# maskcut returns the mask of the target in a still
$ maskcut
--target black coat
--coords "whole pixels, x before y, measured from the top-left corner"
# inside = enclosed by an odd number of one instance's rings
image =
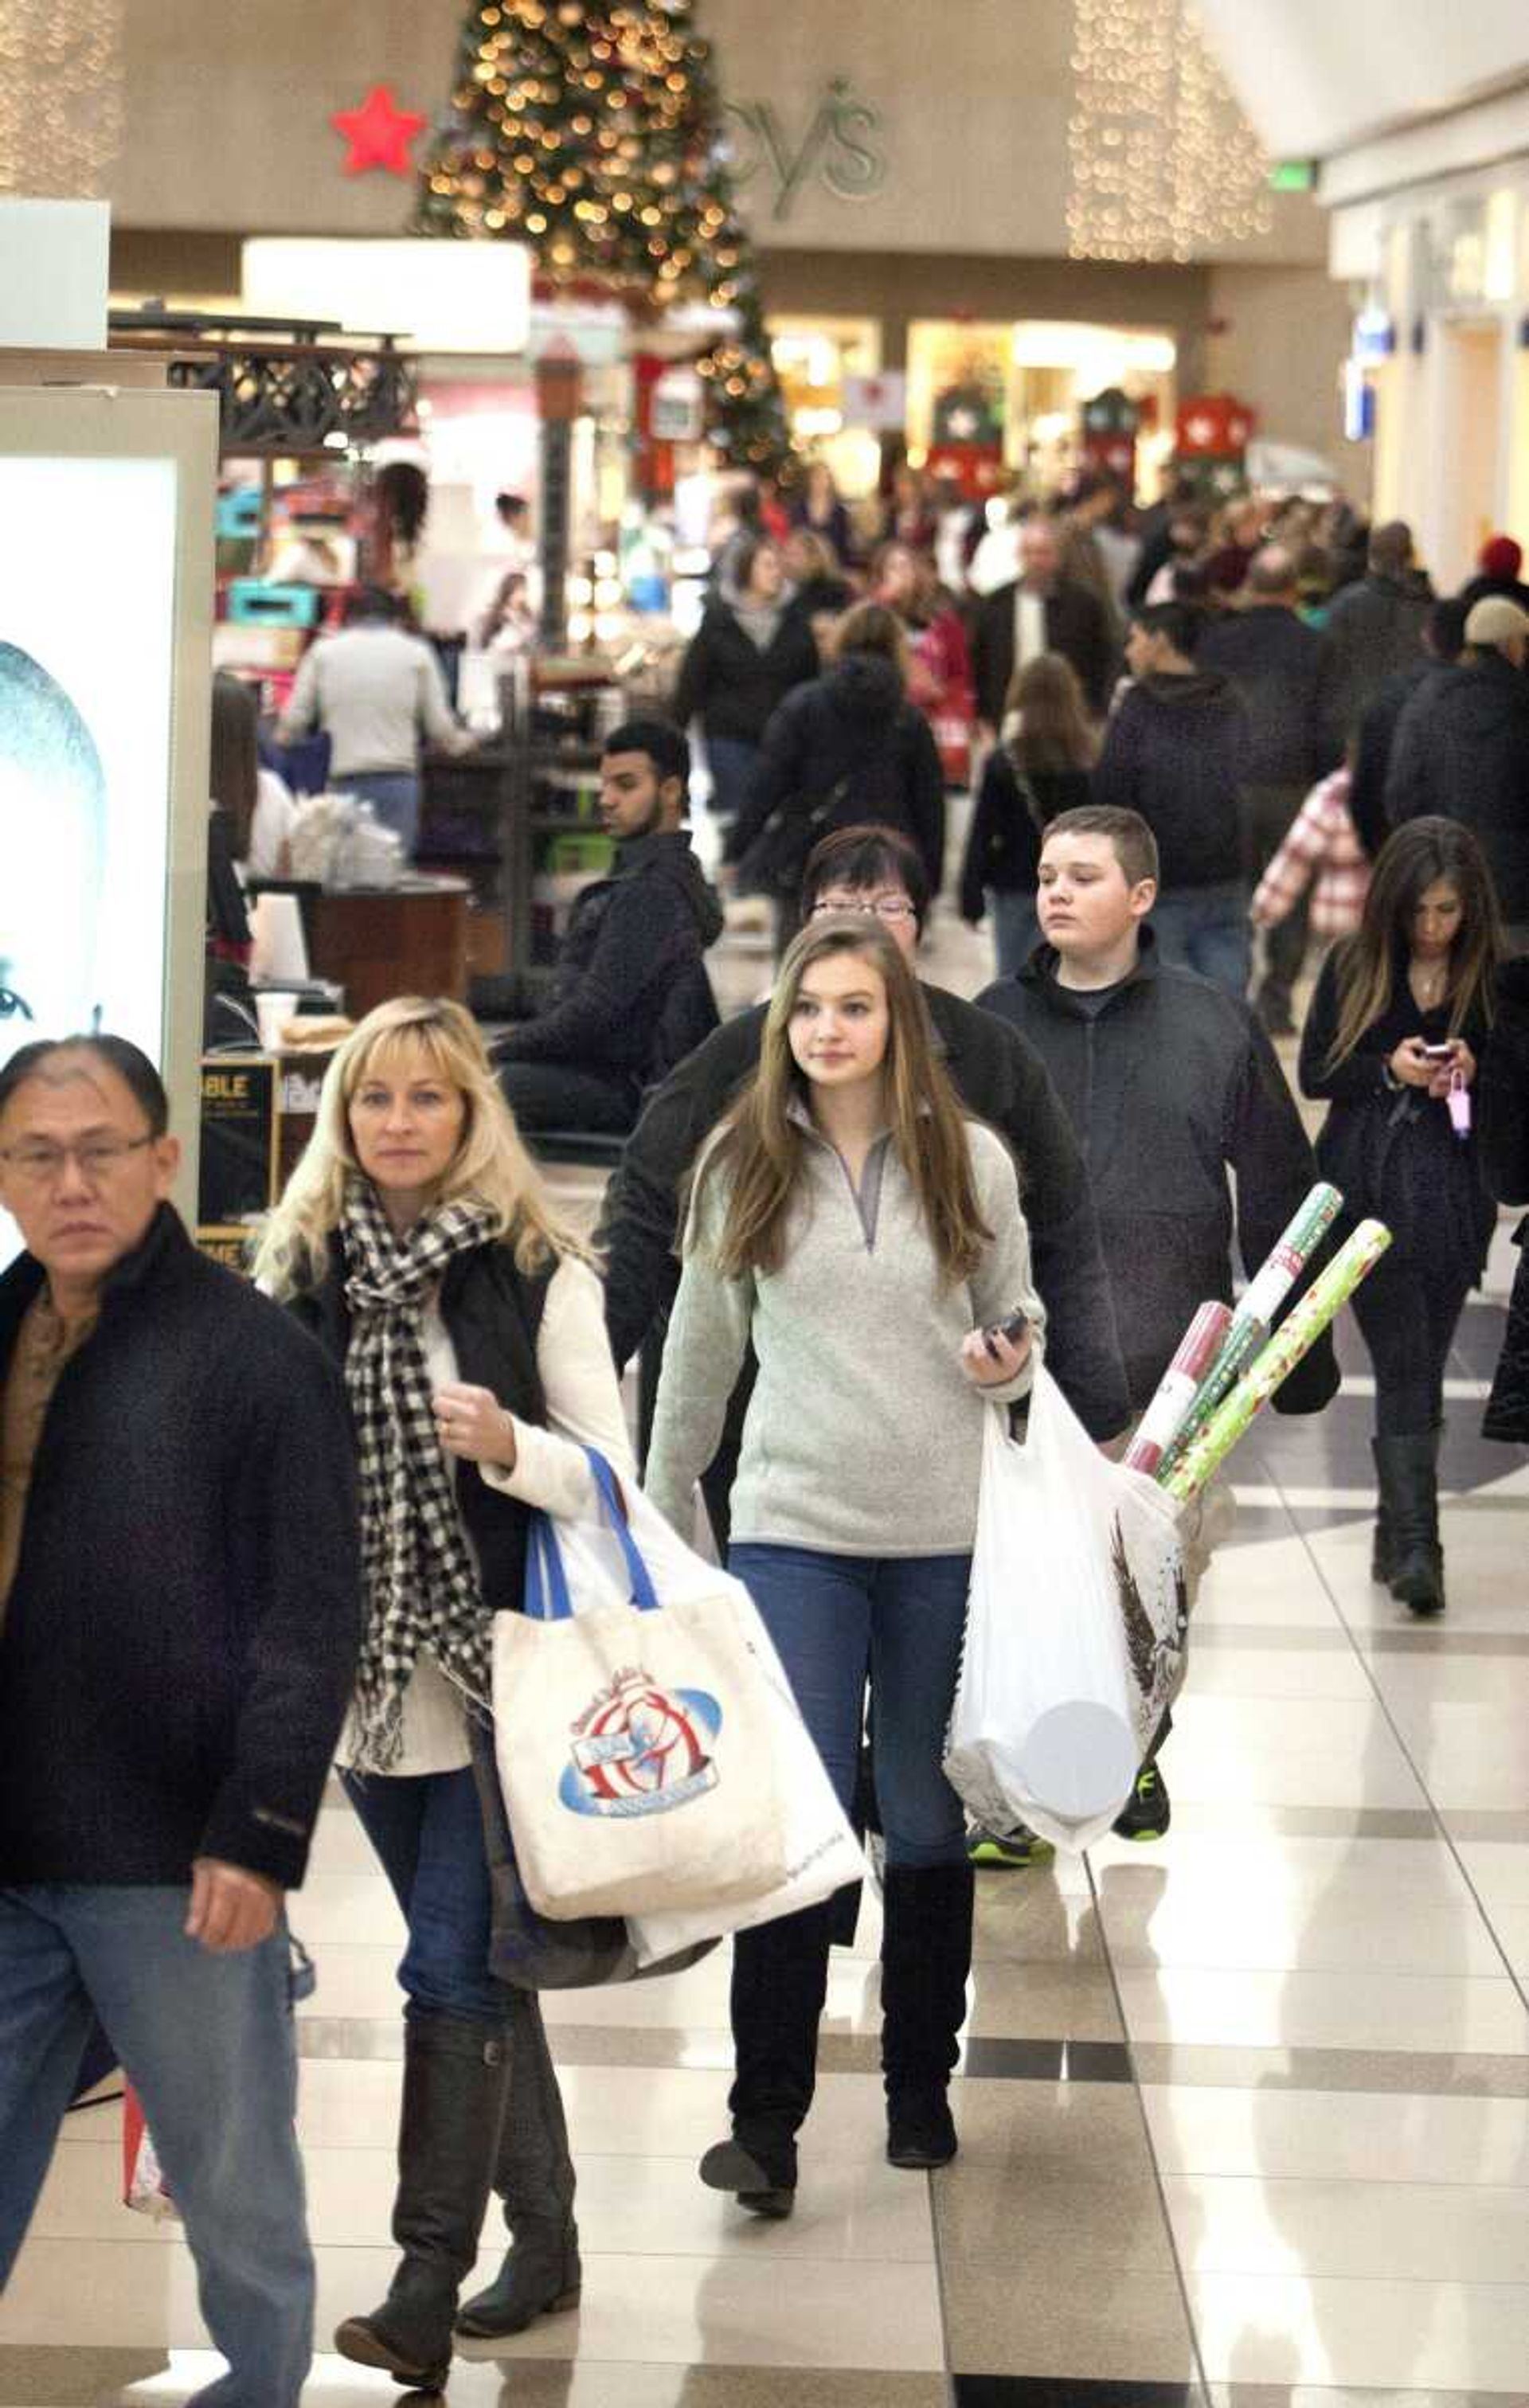
[[[1096,1014],[1056,981],[1056,952],[1040,945],[1022,972],[988,989],[979,1002],[1016,1026],[1044,1061],[1070,1115],[1089,1170],[1134,1408],[1144,1410],[1200,1303],[1231,1299],[1234,1214],[1229,1173],[1236,1181],[1236,1231],[1245,1268],[1256,1271],[1315,1181],[1313,1155],[1271,1043],[1244,1004],[1194,973],[1161,964],[1150,930],[1143,930],[1137,968]],[[1332,1347],[1322,1340],[1278,1395],[1284,1412],[1318,1412],[1337,1389]]]
[[[1063,812],[1087,804],[1091,798],[1090,773],[1084,769],[1027,772],[1022,789],[1012,753],[1001,743],[988,756],[971,822],[960,878],[960,907],[963,917],[975,926],[984,917],[986,889],[1034,895],[1038,886],[1038,867],[1045,825]]]
[[[566,1063],[607,1075],[627,1076],[636,1086],[664,1074],[689,1046],[665,1051],[665,1022],[677,991],[701,974],[702,956],[722,929],[722,912],[684,833],[655,833],[621,845],[613,876],[584,886],[574,905],[560,951],[550,999],[536,1019],[518,1025],[495,1048],[499,1060]]]
[[[1371,573],[1334,595],[1323,630],[1334,658],[1334,706],[1337,725],[1347,740],[1388,678],[1408,669],[1421,653],[1423,627],[1433,598],[1425,580],[1400,579]]]
[[[1045,601],[1046,646],[1068,660],[1079,676],[1090,711],[1098,719],[1106,712],[1120,657],[1113,622],[1104,603],[1087,586],[1063,578]],[[1015,664],[1015,624],[1018,580],[1001,586],[979,603],[973,634],[972,659],[979,718],[994,730],[1002,725]]]
[[[1243,872],[1237,791],[1247,773],[1250,739],[1248,715],[1233,683],[1211,669],[1183,675],[1151,675],[1129,686],[1112,716],[1093,781],[1092,799],[1097,804],[1133,810],[1148,822],[1159,846],[1162,891],[1171,893],[1237,881]]]
[[[275,1304],[197,1252],[174,1211],[162,1207],[144,1242],[107,1281],[97,1328],[63,1369],[44,1426],[0,1647],[0,1884],[186,1885],[202,1855],[296,1887],[354,1675],[362,1616],[352,1441],[342,1384],[315,1347]],[[45,1274],[25,1254],[0,1278],[0,1376]]]
[[[1048,1312],[1047,1362],[1091,1435],[1101,1440],[1120,1433],[1129,1410],[1093,1208],[1076,1141],[1042,1064],[1023,1039],[970,1003],[927,983],[922,989],[954,1084],[966,1109],[1004,1137],[1019,1165],[1022,1199],[1031,1239],[1035,1281]],[[607,1190],[598,1240],[607,1255],[607,1315],[616,1362],[623,1366],[667,1312],[679,1286],[678,1241],[680,1189],[697,1152],[741,1083],[757,1067],[765,1011],[762,1006],[725,1024],[652,1097]]]
[[[1406,706],[1397,726],[1386,788],[1386,802],[1393,825],[1430,813],[1456,820],[1474,833],[1486,855],[1505,918],[1515,923],[1529,921],[1529,681],[1495,650],[1487,652],[1423,684]]]
[[[808,614],[797,600],[788,603],[767,647],[758,647],[729,602],[720,597],[711,600],[684,656],[673,704],[675,720],[682,727],[698,716],[706,736],[759,744],[773,711],[791,689],[818,676],[820,658]]]
[[[758,840],[774,815],[779,812],[799,868],[815,841],[837,828],[876,821],[908,835],[919,851],[933,893],[942,882],[946,815],[943,774],[936,744],[923,715],[907,701],[895,666],[874,654],[851,654],[786,697],[770,719],[751,795],[729,837],[726,858],[738,862]]]
[[[516,1268],[512,1247],[495,1241],[452,1258],[441,1285],[440,1313],[453,1347],[460,1381],[488,1389],[514,1416],[538,1426],[546,1424],[545,1399],[536,1363],[536,1342],[552,1269],[530,1277]],[[529,1508],[486,1483],[472,1464],[456,1467],[456,1488],[463,1523],[475,1549],[484,1601],[492,1611],[519,1611],[522,1608]],[[294,1297],[288,1309],[342,1369],[350,1340],[350,1314],[344,1293],[345,1268],[341,1240],[334,1238],[326,1276],[316,1288]]]
[[[1350,812],[1361,842],[1372,860],[1377,858],[1393,827],[1385,796],[1397,729],[1408,704],[1424,684],[1447,672],[1449,665],[1422,651],[1410,666],[1386,680],[1359,720],[1349,800]]]
[[[1520,959],[1504,964],[1498,973],[1496,1016],[1476,1090],[1480,1170],[1489,1192],[1500,1204],[1529,1206],[1529,962]],[[1529,1221],[1525,1220],[1516,1229],[1513,1241],[1520,1250],[1501,1355],[1483,1421],[1483,1436],[1514,1443],[1529,1443]]]
[[[1345,738],[1339,718],[1336,659],[1326,638],[1281,603],[1262,603],[1224,615],[1207,631],[1196,656],[1199,668],[1222,671],[1236,686],[1249,713],[1250,738],[1245,779],[1248,785],[1308,789],[1341,761]]]
[[[1468,1140],[1455,1136],[1446,1104],[1410,1087],[1395,1094],[1384,1084],[1384,1067],[1400,1043],[1415,1036],[1436,1044],[1450,1036],[1449,1006],[1422,1011],[1408,988],[1405,954],[1396,959],[1392,1002],[1336,1068],[1327,1067],[1339,1020],[1338,974],[1345,953],[1340,946],[1323,963],[1302,1034],[1299,1072],[1302,1093],[1331,1107],[1315,1149],[1324,1176],[1343,1192],[1346,1207],[1337,1230],[1341,1237],[1368,1215],[1381,1219],[1393,1233],[1393,1259],[1406,1258],[1421,1279],[1436,1274],[1448,1283],[1474,1283],[1481,1274],[1496,1212],[1481,1174],[1476,1115]],[[1462,1032],[1482,1066],[1490,1054],[1485,1019],[1473,1018]]]

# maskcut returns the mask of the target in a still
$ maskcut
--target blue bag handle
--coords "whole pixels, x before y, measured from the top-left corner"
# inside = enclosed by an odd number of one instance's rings
[[[536,1512],[531,1520],[523,1610],[530,1618],[557,1621],[572,1618],[572,1603],[552,1517]],[[622,1508],[617,1479],[608,1462],[593,1448],[583,1449],[606,1516],[622,1549],[629,1580],[632,1604],[639,1611],[659,1611],[660,1601],[645,1561],[633,1537]]]

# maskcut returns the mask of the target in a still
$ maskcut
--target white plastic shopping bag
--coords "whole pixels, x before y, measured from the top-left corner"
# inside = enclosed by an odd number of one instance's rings
[[[1009,1437],[1006,1412],[988,1415],[965,1644],[947,1745],[945,1774],[979,1824],[999,1832],[1020,1823],[1065,1848],[1081,1849],[1104,1834],[1122,1807],[1164,1713],[1183,1681],[1189,1586],[1177,1506],[1151,1479],[1107,1462],[1083,1430],[1043,1365],[1036,1369],[1024,1444]]]
[[[525,1613],[495,1616],[493,1667],[495,1752],[519,1875],[535,1908],[550,1918],[703,1910],[762,1898],[778,1889],[788,1870],[788,1847],[772,1735],[776,1711],[759,1649],[758,1615],[742,1584],[691,1555],[640,1495],[622,1501],[608,1467],[591,1455],[617,1557],[591,1535],[536,1517]],[[561,1548],[565,1539],[577,1546],[579,1609],[576,1612]]]

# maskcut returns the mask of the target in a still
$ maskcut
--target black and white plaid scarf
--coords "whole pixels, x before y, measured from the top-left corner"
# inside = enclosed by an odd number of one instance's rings
[[[396,1759],[401,1742],[403,1698],[419,1655],[425,1648],[471,1702],[486,1705],[490,1690],[489,1618],[457,1504],[452,1471],[438,1444],[424,1353],[422,1315],[452,1259],[491,1240],[495,1228],[488,1208],[464,1198],[442,1205],[423,1215],[404,1239],[394,1237],[370,1183],[355,1181],[348,1197],[341,1224],[350,1326],[345,1376],[358,1438],[365,1617],[355,1698],[356,1768],[385,1772]]]

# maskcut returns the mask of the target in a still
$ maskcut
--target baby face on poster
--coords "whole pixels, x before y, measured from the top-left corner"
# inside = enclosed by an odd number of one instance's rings
[[[0,1063],[36,1036],[64,1034],[91,1027],[100,1005],[98,960],[106,851],[107,787],[99,753],[85,718],[65,688],[23,648],[0,638]]]

